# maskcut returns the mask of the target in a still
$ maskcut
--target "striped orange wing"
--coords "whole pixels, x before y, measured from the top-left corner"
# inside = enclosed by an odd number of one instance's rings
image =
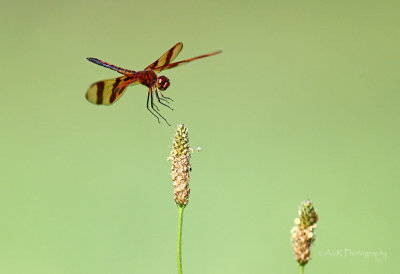
[[[161,71],[166,69],[170,69],[178,66],[184,64],[203,58],[215,55],[220,53],[223,51],[217,51],[215,52],[206,54],[192,58],[177,62],[168,64],[164,66],[153,69],[155,71]]]
[[[124,76],[112,79],[105,80],[97,82],[91,85],[87,91],[86,95],[86,99],[92,103],[106,105],[110,105],[116,102],[122,95],[128,86],[138,84],[139,82],[133,74],[129,76]]]
[[[159,71],[163,70],[157,69],[158,68],[164,67],[171,63],[178,55],[181,51],[183,47],[183,43],[179,42],[170,49],[158,59],[147,67],[146,66],[145,70],[155,70]]]

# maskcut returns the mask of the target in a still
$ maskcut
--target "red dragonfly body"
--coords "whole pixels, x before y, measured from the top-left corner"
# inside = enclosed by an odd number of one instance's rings
[[[219,51],[203,55],[189,59],[173,63],[171,63],[177,56],[182,49],[183,45],[182,43],[178,43],[174,46],[153,63],[148,66],[142,71],[135,71],[122,68],[116,66],[95,58],[86,58],[90,61],[94,63],[118,72],[125,75],[117,78],[100,81],[95,83],[90,86],[86,94],[87,100],[95,104],[110,105],[116,102],[124,92],[129,85],[141,84],[149,88],[147,99],[147,108],[158,120],[160,123],[159,116],[168,124],[167,120],[159,113],[159,110],[153,99],[153,93],[159,103],[171,109],[168,104],[172,99],[163,95],[161,91],[165,90],[170,86],[170,82],[168,78],[157,74],[163,70],[168,69],[202,58],[215,55],[222,51]]]

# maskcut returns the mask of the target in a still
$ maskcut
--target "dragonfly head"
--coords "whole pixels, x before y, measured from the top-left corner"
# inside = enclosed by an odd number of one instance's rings
[[[170,82],[168,78],[164,76],[159,76],[157,79],[157,88],[162,91],[166,90],[170,85]]]

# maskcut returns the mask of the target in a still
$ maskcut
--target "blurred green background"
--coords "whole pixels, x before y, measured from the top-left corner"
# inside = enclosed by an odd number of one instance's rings
[[[183,123],[189,128],[191,146],[203,148],[201,152],[192,154],[191,197],[184,216],[183,239],[183,268],[185,273],[298,273],[289,234],[300,202],[308,198],[313,200],[320,218],[311,262],[306,266],[305,273],[398,273],[398,241],[400,125],[399,96],[400,46],[400,4],[396,1],[38,1],[2,1],[0,6],[1,51],[0,168],[0,273],[176,273],[177,210],[173,201],[170,164],[167,160],[176,124]],[[144,86],[131,87],[115,105],[107,107],[90,104],[84,97],[87,88],[95,81],[117,77],[117,73],[88,62],[85,57],[96,57],[120,66],[137,70],[144,68],[180,40],[185,45],[177,61],[222,49],[223,54],[194,62],[164,73],[171,79],[171,86],[164,94],[174,99],[174,112],[162,107],[162,112],[173,125],[158,124],[145,107],[147,90]]]

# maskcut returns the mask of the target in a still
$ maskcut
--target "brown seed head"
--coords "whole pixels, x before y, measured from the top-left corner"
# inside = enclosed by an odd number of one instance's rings
[[[295,220],[295,225],[291,230],[291,239],[293,246],[295,258],[297,262],[301,265],[306,265],[310,258],[310,251],[311,243],[315,241],[314,231],[317,225],[316,223],[318,218],[313,205],[310,200],[305,200],[300,207],[298,214],[299,215]]]
[[[188,199],[190,194],[189,181],[190,181],[189,172],[191,171],[190,158],[190,151],[188,135],[188,130],[181,123],[178,127],[174,137],[173,147],[168,160],[170,160],[172,164],[172,172],[171,172],[174,189],[174,197],[175,203],[179,206],[186,206],[188,203]]]

